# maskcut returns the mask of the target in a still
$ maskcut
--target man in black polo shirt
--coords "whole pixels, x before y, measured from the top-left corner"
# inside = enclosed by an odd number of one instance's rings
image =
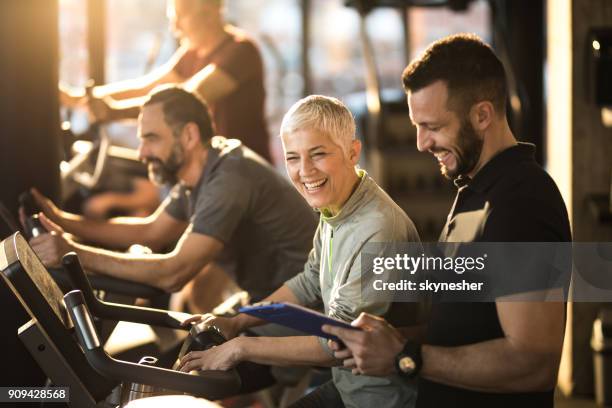
[[[408,97],[411,118],[417,128],[417,146],[420,151],[434,154],[445,177],[454,179],[458,193],[440,237],[440,242],[562,242],[572,240],[566,209],[555,183],[534,160],[535,146],[517,142],[508,125],[505,113],[506,81],[503,66],[491,49],[475,36],[460,34],[437,41],[428,48],[420,59],[412,62],[404,71],[403,81]],[[396,370],[408,377],[420,374],[417,407],[551,407],[564,335],[565,305],[561,302],[523,302],[498,300],[494,303],[434,303],[424,338],[404,336],[381,319],[364,314],[352,323],[367,330],[356,331],[325,327],[330,333],[338,335],[348,348],[335,354],[360,374],[385,375]]]

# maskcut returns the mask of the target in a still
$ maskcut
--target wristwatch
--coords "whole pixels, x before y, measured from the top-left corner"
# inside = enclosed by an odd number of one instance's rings
[[[408,340],[405,344],[401,352],[395,357],[396,369],[399,375],[405,378],[411,378],[415,376],[420,372],[422,365],[421,344]]]

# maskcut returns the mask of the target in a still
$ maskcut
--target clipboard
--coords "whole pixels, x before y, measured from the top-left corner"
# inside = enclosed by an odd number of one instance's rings
[[[312,335],[336,341],[341,343],[340,339],[333,335],[324,332],[320,329],[325,324],[353,330],[361,330],[360,328],[354,327],[348,323],[325,315],[304,307],[289,303],[263,302],[239,308],[239,312],[248,314],[261,319],[284,326]]]

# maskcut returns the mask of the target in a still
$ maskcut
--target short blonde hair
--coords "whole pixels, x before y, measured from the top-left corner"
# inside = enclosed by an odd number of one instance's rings
[[[281,136],[291,134],[301,130],[316,130],[329,135],[333,142],[340,146],[346,154],[348,151],[352,142],[355,138],[356,126],[353,116],[347,107],[339,100],[335,98],[321,95],[311,95],[300,100],[293,105],[285,115],[282,121],[280,132]]]

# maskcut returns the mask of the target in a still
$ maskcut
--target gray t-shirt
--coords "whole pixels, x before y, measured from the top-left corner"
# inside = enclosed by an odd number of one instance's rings
[[[290,183],[263,159],[234,139],[227,139],[216,136],[213,140],[203,172],[197,185],[191,191],[181,184],[174,187],[165,203],[165,211],[178,220],[190,222],[193,233],[214,237],[225,244],[224,251],[216,261],[232,276],[240,287],[248,291],[254,301],[260,300],[278,288],[288,279],[302,271],[312,245],[312,241],[317,224],[317,216]]]

